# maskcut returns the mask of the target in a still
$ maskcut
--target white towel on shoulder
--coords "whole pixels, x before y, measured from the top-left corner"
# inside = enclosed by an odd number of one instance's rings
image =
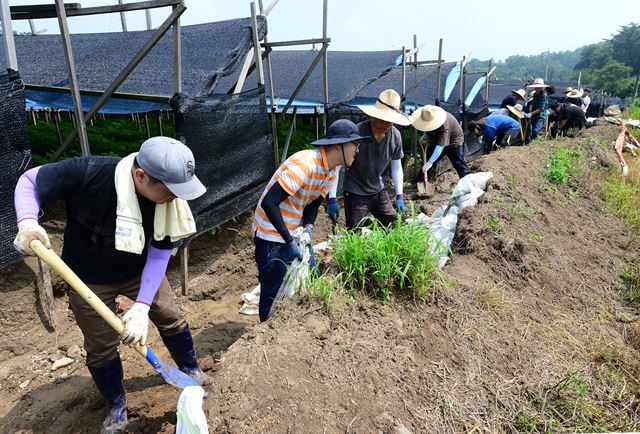
[[[116,225],[115,236],[115,246],[117,250],[137,254],[141,254],[145,246],[145,236],[142,221],[142,217],[131,171],[136,153],[133,153],[124,158],[117,164],[114,179],[117,196]],[[196,232],[196,224],[187,201],[177,198],[166,204],[156,204],[154,219],[154,239],[161,240],[169,236],[172,242],[188,237]]]

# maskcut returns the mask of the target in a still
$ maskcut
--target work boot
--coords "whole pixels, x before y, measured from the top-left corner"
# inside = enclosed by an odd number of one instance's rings
[[[162,339],[169,351],[171,356],[177,365],[180,371],[185,373],[200,385],[210,382],[210,378],[201,370],[196,359],[195,350],[192,337],[188,324],[185,329],[179,332],[169,335],[161,334]]]
[[[119,434],[124,432],[127,425],[126,394],[123,381],[123,370],[120,357],[118,356],[99,368],[88,366],[90,372],[98,389],[106,399],[109,408],[109,412],[100,429],[100,434]]]

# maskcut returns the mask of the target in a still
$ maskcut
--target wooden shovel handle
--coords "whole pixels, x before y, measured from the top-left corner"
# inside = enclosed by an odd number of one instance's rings
[[[31,241],[29,245],[36,255],[41,259],[67,282],[118,334],[122,334],[124,330],[124,324],[95,294],[62,260],[53,250],[47,248],[37,239]],[[138,343],[134,347],[139,353],[146,357],[146,346],[142,346]]]

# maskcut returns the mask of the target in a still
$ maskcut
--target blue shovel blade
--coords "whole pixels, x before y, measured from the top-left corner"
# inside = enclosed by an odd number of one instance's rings
[[[156,372],[158,372],[167,383],[177,387],[183,389],[189,386],[199,386],[201,385],[186,374],[178,369],[161,361],[149,347],[147,347],[146,360],[152,365]]]

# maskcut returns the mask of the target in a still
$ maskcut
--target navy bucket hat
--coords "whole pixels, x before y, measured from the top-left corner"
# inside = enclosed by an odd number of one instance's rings
[[[320,139],[313,142],[310,144],[317,146],[327,146],[335,144],[341,144],[356,141],[371,141],[371,136],[360,136],[358,128],[352,121],[345,119],[335,120],[329,127],[326,138]]]

